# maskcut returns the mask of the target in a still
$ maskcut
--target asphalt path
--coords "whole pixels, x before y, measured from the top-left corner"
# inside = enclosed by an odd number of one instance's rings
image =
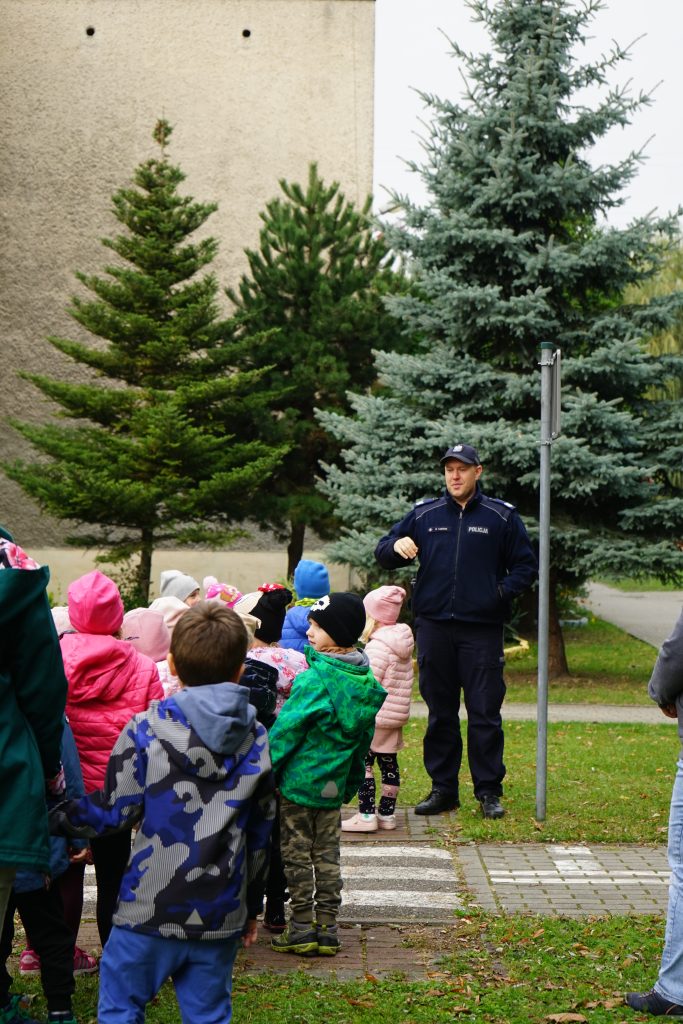
[[[588,588],[588,596],[584,603],[598,617],[617,626],[633,636],[658,648],[670,633],[680,614],[683,603],[683,591],[653,592],[623,592],[599,583],[589,583]]]

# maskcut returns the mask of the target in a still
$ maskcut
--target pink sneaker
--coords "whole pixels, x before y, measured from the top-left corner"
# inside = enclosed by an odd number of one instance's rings
[[[378,813],[377,818],[377,822],[379,830],[393,830],[397,828],[396,816],[395,814],[387,815],[382,815]]]
[[[83,950],[76,946],[74,952],[74,966],[73,971],[74,975],[79,975],[92,974],[98,972],[98,959],[88,954]]]
[[[40,958],[32,949],[28,948],[21,952],[20,957],[20,964],[19,968],[20,974],[27,975],[40,974]]]
[[[377,818],[376,814],[364,814],[359,812],[349,818],[342,821],[341,828],[342,832],[356,832],[369,833],[377,831]]]

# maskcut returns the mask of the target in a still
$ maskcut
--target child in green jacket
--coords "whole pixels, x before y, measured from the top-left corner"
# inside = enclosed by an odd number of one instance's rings
[[[366,655],[355,646],[365,626],[365,612],[362,600],[351,592],[326,595],[310,607],[305,653],[309,668],[296,677],[290,695],[270,733],[271,761],[281,795],[280,819],[282,856],[291,900],[292,915],[285,931],[271,940],[272,949],[304,955],[335,955],[340,947],[336,921],[341,900],[340,841],[341,832],[340,807],[353,797],[364,776],[364,762],[374,731],[375,717],[387,694],[374,678]]]

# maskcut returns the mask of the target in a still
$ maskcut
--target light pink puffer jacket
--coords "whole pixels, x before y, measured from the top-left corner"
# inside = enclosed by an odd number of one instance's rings
[[[69,619],[78,632],[63,634],[60,644],[68,688],[66,709],[79,754],[86,794],[102,787],[110,754],[122,729],[134,714],[146,710],[152,700],[163,698],[163,691],[155,662],[139,652],[128,642],[117,639],[110,634],[120,627],[123,616],[123,607],[116,585],[107,577],[95,570],[71,584],[68,595]]]
[[[387,692],[387,697],[379,711],[376,718],[376,728],[389,729],[402,727],[409,719],[411,698],[414,676],[412,658],[414,639],[410,627],[404,623],[379,627],[372,635],[365,648],[374,676]]]

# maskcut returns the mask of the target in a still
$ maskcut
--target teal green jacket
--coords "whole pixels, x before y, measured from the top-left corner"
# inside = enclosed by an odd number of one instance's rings
[[[42,567],[38,569],[0,568],[0,866],[14,866],[47,872],[49,867],[49,844],[45,780],[58,772],[67,686],[56,632],[50,610],[47,593],[49,569]],[[9,539],[7,532],[0,527],[0,535]]]
[[[305,652],[310,668],[296,677],[290,694],[269,734],[272,765],[281,794],[288,800],[304,806],[320,808],[337,808],[353,798],[364,777],[364,760],[371,743],[376,715],[386,696],[386,692],[375,679],[368,664],[352,665],[337,657],[320,653],[307,646]]]

